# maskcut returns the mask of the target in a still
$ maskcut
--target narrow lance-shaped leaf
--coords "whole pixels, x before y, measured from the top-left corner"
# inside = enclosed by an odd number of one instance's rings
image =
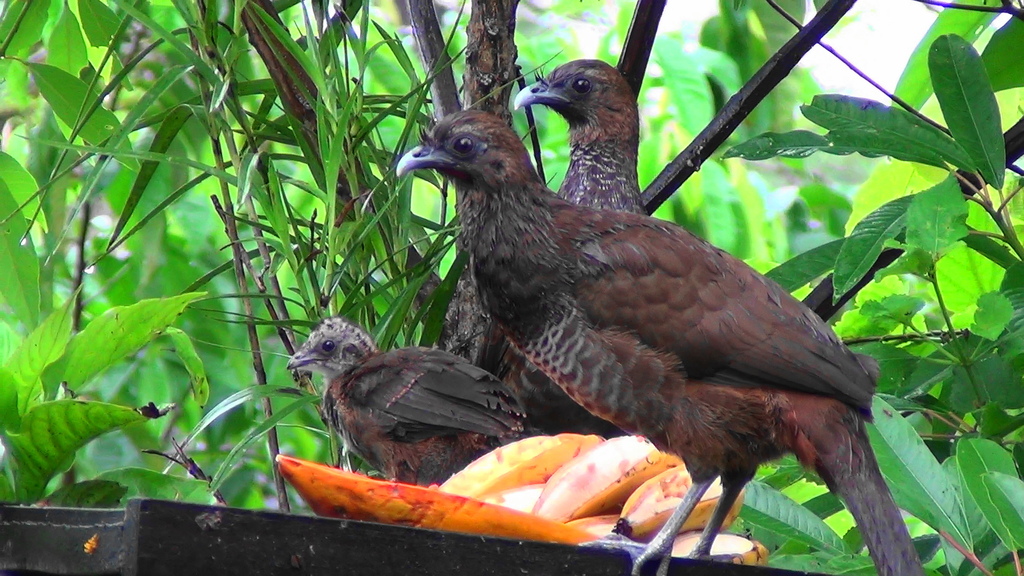
[[[173,327],[168,327],[165,332],[174,344],[177,355],[184,365],[190,376],[190,388],[195,399],[201,408],[209,401],[210,389],[209,383],[202,360],[197,353],[190,337],[182,331]]]
[[[1006,159],[1004,140],[1000,124],[998,105],[981,58],[970,43],[955,35],[944,35],[935,40],[929,52],[929,67],[936,96],[950,131],[955,139],[969,155],[987,183],[999,190],[1003,186]]]
[[[55,311],[34,330],[28,336],[8,359],[6,365],[16,382],[16,390],[19,400],[16,418],[20,418],[20,414],[26,413],[31,406],[43,400],[43,390],[41,378],[44,370],[63,355],[71,336],[73,298],[69,298],[65,305]],[[8,424],[8,428],[13,428],[18,424],[14,422]]]
[[[994,92],[1016,87],[1024,86],[1024,58],[1021,58],[1020,47],[1024,45],[1024,21],[1018,18],[1010,18],[1004,26],[995,32],[981,56]]]
[[[848,549],[835,531],[809,510],[773,488],[756,481],[747,485],[744,500],[744,505],[740,516],[745,522],[818,549],[826,550],[836,553],[847,553]]]

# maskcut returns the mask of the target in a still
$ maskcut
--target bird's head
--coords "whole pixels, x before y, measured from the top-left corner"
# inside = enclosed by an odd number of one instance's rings
[[[373,338],[363,328],[347,319],[340,317],[330,317],[323,320],[311,333],[308,339],[291,357],[286,368],[290,370],[304,369],[324,374],[329,379],[336,377],[378,350]]]
[[[530,161],[526,150],[516,134],[505,122],[496,116],[482,111],[466,110],[451,114],[443,118],[423,136],[421,145],[407,152],[399,161],[396,167],[397,175],[402,176],[417,169],[433,169],[452,179],[475,188],[497,190],[509,187],[541,183]]]
[[[575,60],[558,67],[545,78],[522,90],[514,99],[514,108],[533,105],[544,105],[550,107],[567,120],[572,128],[601,125],[617,130],[637,131],[638,115],[635,98],[629,85],[624,78],[614,67],[600,60]]]

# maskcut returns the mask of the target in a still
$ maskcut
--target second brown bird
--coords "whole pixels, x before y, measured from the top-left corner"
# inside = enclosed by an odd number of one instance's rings
[[[523,411],[504,385],[489,373],[452,354],[436,349],[413,347],[381,352],[372,338],[363,328],[345,318],[331,317],[322,321],[288,363],[289,370],[305,369],[322,373],[327,377],[321,410],[330,424],[344,439],[350,449],[390,479],[421,485],[440,483],[481,455],[502,444],[518,439],[523,431]]]

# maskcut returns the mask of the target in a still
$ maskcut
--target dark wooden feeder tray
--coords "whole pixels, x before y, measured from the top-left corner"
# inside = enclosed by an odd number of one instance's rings
[[[40,508],[0,505],[0,574],[130,575],[204,576],[208,574],[270,575],[467,576],[499,576],[556,575],[617,576],[628,574],[630,564],[625,554],[546,543],[469,535],[381,524],[135,498],[124,509],[106,510],[63,508]],[[673,558],[670,574],[693,576],[798,576],[797,572]],[[645,572],[653,574],[655,566],[651,563]]]

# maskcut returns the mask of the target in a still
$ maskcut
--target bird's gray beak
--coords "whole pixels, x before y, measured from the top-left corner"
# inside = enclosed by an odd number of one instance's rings
[[[291,356],[287,365],[287,369],[290,371],[294,371],[306,366],[314,361],[314,359],[306,350],[300,349]]]
[[[455,167],[453,162],[449,156],[443,152],[435,150],[429,146],[421,145],[414,148],[401,157],[396,166],[396,173],[399,178],[415,170],[422,169],[429,169],[442,170]]]
[[[566,105],[570,103],[569,99],[556,90],[551,89],[545,81],[541,80],[525,88],[518,93],[513,102],[514,109],[519,109],[525,106],[536,105],[545,105],[555,107],[562,105]]]

